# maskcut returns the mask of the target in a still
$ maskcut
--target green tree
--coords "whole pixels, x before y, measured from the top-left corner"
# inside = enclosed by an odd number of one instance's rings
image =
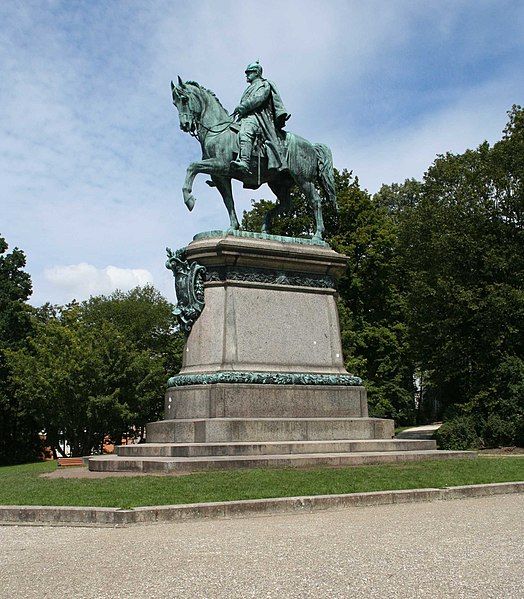
[[[105,435],[109,434],[116,442],[131,426],[142,427],[147,422],[161,417],[165,384],[168,374],[177,368],[181,353],[181,336],[173,331],[174,322],[170,304],[151,286],[94,298],[80,304],[74,302],[64,307],[46,305],[38,311],[34,319],[34,335],[25,347],[6,353],[17,384],[17,396],[21,404],[32,401],[36,418],[51,444],[58,449],[60,439],[67,439],[73,455],[84,455],[100,448]]]
[[[348,268],[338,284],[343,349],[348,369],[363,377],[368,390],[370,413],[375,416],[392,417],[400,424],[411,424],[414,418],[414,388],[413,381],[414,367],[408,345],[402,268],[398,256],[398,236],[397,225],[385,207],[381,206],[367,191],[361,189],[357,178],[352,179],[349,172],[336,173],[337,197],[339,208],[339,216],[335,229],[330,232],[329,241],[333,249],[349,257]]]
[[[138,349],[146,351],[152,355],[161,359],[166,375],[178,372],[181,367],[183,349],[185,342],[185,337],[179,330],[173,311],[173,305],[169,302],[151,285],[137,287],[128,292],[117,291],[108,296],[95,296],[82,304],[82,319],[87,325],[95,328],[103,322],[110,322],[128,340],[132,342]]]
[[[35,456],[39,447],[39,439],[28,407],[19,403],[15,396],[15,387],[6,358],[6,351],[22,347],[31,331],[30,308],[26,303],[32,292],[31,280],[29,274],[23,271],[26,261],[24,253],[17,248],[8,254],[8,244],[4,238],[0,236],[0,463],[18,462]]]
[[[381,193],[384,204],[398,208],[396,218],[399,223],[400,253],[408,284],[406,298],[410,344],[417,359],[424,386],[425,406],[431,406],[428,416],[451,418],[456,415],[472,414],[479,419],[479,436],[483,435],[483,425],[493,413],[508,421],[521,422],[524,410],[523,363],[524,335],[524,219],[524,110],[514,105],[502,139],[491,147],[487,143],[458,155],[449,153],[437,158],[420,183],[414,182],[382,189]]]

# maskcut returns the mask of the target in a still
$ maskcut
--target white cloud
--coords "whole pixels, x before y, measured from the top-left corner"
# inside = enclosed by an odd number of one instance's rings
[[[335,166],[352,169],[359,178],[361,186],[373,193],[379,190],[382,184],[400,183],[409,178],[421,179],[438,155],[450,152],[458,154],[477,147],[486,140],[491,143],[500,139],[507,120],[506,112],[515,100],[515,84],[522,84],[517,77],[513,80],[501,77],[462,93],[460,97],[443,108],[426,114],[416,122],[380,135],[370,136],[360,144],[353,139],[351,134],[339,135],[333,147]]]
[[[119,268],[110,265],[102,269],[97,268],[93,265],[84,262],[72,265],[52,267],[44,270],[44,277],[48,282],[62,290],[63,295],[69,299],[83,300],[92,295],[107,294],[118,289],[124,291],[153,282],[153,278],[150,272],[144,269]]]

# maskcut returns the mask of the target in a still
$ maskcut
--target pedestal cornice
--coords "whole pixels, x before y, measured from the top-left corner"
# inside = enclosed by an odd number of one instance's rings
[[[295,238],[288,238],[266,235],[263,239],[246,236],[230,235],[225,234],[221,237],[202,237],[196,236],[195,240],[188,245],[186,253],[189,262],[195,261],[209,269],[216,267],[224,267],[240,269],[259,269],[266,271],[306,274],[311,277],[328,277],[335,279],[342,275],[346,267],[348,258],[334,251],[326,245],[319,245],[311,243],[298,243]]]

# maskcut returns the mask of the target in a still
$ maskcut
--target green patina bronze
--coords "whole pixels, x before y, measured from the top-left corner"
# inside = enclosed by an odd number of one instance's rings
[[[206,271],[206,282],[235,281],[281,285],[300,287],[310,287],[327,289],[334,288],[334,281],[332,277],[327,275],[309,273],[291,272],[283,270],[267,269],[251,267],[231,266],[209,266]]]
[[[180,374],[172,377],[168,380],[167,387],[176,387],[192,385],[206,385],[220,383],[230,383],[292,385],[323,385],[346,386],[358,386],[362,385],[362,379],[352,375],[346,374],[323,374],[301,373],[267,372],[223,371],[222,372],[199,374]]]
[[[241,230],[215,230],[196,234],[193,238],[194,242],[202,239],[217,238],[230,236],[246,238],[250,238],[273,241],[290,244],[314,245],[324,247],[329,247],[328,243],[321,239],[315,238],[303,238],[273,235],[266,233],[261,233]]]
[[[247,66],[245,73],[249,85],[243,94],[239,104],[232,114],[239,121],[240,127],[238,134],[239,149],[240,151],[237,159],[231,163],[232,168],[245,175],[249,174],[253,149],[258,138],[264,143],[267,154],[269,169],[284,172],[288,171],[285,147],[282,130],[290,116],[285,109],[279,93],[274,83],[262,77],[262,68],[258,61]]]
[[[266,213],[262,233],[268,233],[274,218],[291,207],[290,190],[296,184],[301,189],[313,207],[316,227],[313,241],[322,240],[324,229],[321,198],[314,187],[319,184],[329,201],[336,205],[336,198],[332,157],[330,149],[322,144],[313,144],[297,135],[284,131],[285,122],[289,117],[274,83],[262,77],[262,68],[258,62],[246,67],[246,76],[249,84],[231,118],[214,93],[193,81],[184,82],[178,76],[178,85],[171,83],[172,99],[179,113],[180,128],[198,139],[202,150],[202,160],[191,163],[188,168],[183,188],[184,202],[189,210],[193,210],[195,199],[191,192],[196,174],[203,173],[210,176],[209,185],[217,188],[229,213],[231,231],[238,231],[239,225],[232,194],[231,179],[241,180],[246,188],[257,189],[262,183],[267,183],[277,198],[277,205]]]
[[[173,312],[175,315],[180,326],[186,335],[188,336],[194,323],[200,315],[205,305],[204,298],[204,279],[206,270],[205,267],[195,262],[189,263],[186,259],[186,248],[182,248],[174,252],[169,248],[166,248],[168,258],[166,262],[166,268],[172,271],[175,279],[175,289],[177,300],[177,304]]]

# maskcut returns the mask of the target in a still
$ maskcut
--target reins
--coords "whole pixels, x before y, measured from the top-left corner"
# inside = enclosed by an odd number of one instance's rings
[[[232,119],[228,121],[224,121],[215,125],[215,127],[219,127],[223,125],[227,125],[225,127],[218,131],[213,128],[209,128],[204,125],[204,124],[200,122],[199,126],[205,129],[208,133],[212,133],[216,134],[221,133],[227,129],[234,121],[234,119]]]
[[[205,125],[196,117],[200,116],[195,112],[191,110],[191,115],[193,123],[196,125],[196,129],[200,128],[204,129],[208,133],[219,134],[227,130],[231,124],[235,123],[235,119],[231,118],[230,120],[218,123],[212,127],[208,127]],[[198,133],[194,131],[189,131],[190,135],[194,137],[198,137]],[[223,126],[221,125],[225,125],[223,128],[218,130],[217,128]]]

